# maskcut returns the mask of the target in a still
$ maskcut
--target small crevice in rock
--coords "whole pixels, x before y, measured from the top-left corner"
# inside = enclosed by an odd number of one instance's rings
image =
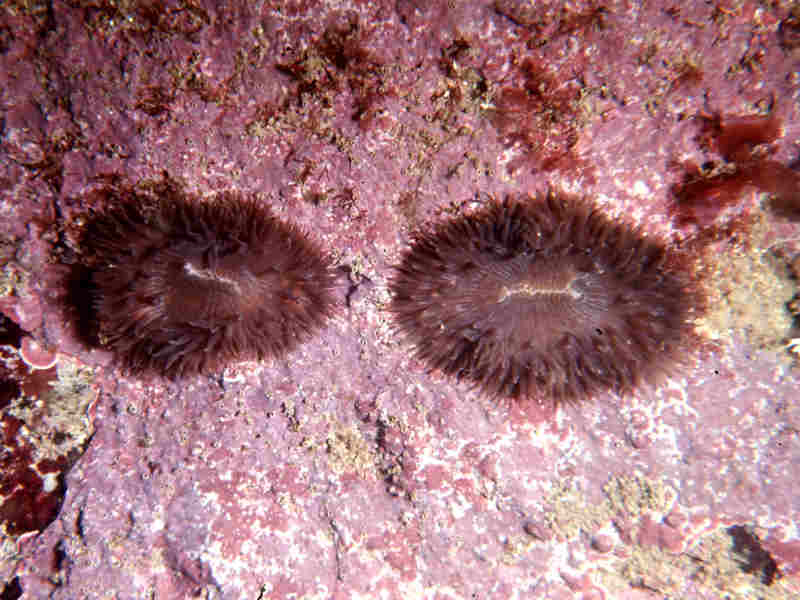
[[[742,557],[742,570],[747,573],[761,573],[761,582],[766,585],[771,585],[780,575],[777,564],[773,557],[764,549],[759,540],[749,528],[741,525],[734,525],[727,530],[734,543],[733,550]]]
[[[0,591],[0,600],[18,600],[23,595],[23,590],[19,581],[19,577],[14,577],[11,581],[7,582],[1,593]]]

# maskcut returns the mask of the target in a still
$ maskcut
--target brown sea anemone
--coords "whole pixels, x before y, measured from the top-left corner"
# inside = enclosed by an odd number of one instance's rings
[[[131,188],[116,188],[103,191],[105,208],[91,218],[83,230],[81,242],[91,324],[93,340],[112,351],[124,367],[133,372],[152,372],[173,378],[215,370],[232,361],[279,356],[289,350],[322,324],[332,309],[333,276],[325,258],[316,245],[297,228],[278,219],[258,200],[233,193],[222,193],[208,202],[188,195],[172,185],[162,185],[154,194]]]
[[[417,349],[415,353],[431,367],[472,383],[492,394],[516,399],[529,398],[557,402],[583,399],[605,390],[626,393],[642,382],[655,382],[682,359],[682,346],[692,335],[691,317],[702,301],[693,280],[690,258],[669,250],[665,241],[645,235],[629,223],[612,220],[583,200],[550,192],[546,197],[497,201],[475,214],[455,219],[416,234],[390,284],[393,295],[391,308],[397,323]]]

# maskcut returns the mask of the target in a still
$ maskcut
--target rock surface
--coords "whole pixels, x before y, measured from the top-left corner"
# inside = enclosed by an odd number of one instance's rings
[[[0,597],[70,599],[464,598],[633,599],[792,598],[800,594],[800,415],[796,312],[787,308],[798,290],[797,155],[800,136],[800,13],[787,2],[698,3],[463,1],[329,2],[69,1],[0,5],[0,285],[3,449],[0,455]],[[487,198],[541,191],[550,186],[591,196],[601,208],[698,252],[698,274],[709,288],[709,314],[696,325],[708,347],[687,349],[688,365],[661,386],[566,408],[497,404],[416,362],[387,315],[387,280],[416,227],[479,207]],[[305,229],[332,254],[341,275],[337,314],[314,338],[281,360],[232,365],[221,373],[174,382],[124,375],[104,350],[87,347],[64,285],[81,249],[74,246],[98,186],[160,181],[168,178],[203,198],[225,189],[257,194],[281,217]],[[745,169],[706,137],[704,125],[720,115],[767,115],[781,126],[753,148]],[[704,188],[697,200],[715,211],[688,222],[673,220],[676,190],[686,178],[737,176],[746,178]],[[751,164],[766,165],[763,178],[752,177]]]

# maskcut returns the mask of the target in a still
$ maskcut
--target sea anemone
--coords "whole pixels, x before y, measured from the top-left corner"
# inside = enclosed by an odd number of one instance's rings
[[[459,217],[415,234],[392,280],[392,310],[397,323],[417,349],[415,354],[432,368],[469,381],[493,395],[516,399],[529,398],[557,402],[583,400],[605,389],[624,394],[642,382],[655,382],[682,360],[682,345],[694,335],[690,319],[703,302],[692,279],[691,259],[682,253],[670,252],[665,241],[647,236],[630,223],[610,219],[587,201],[551,192],[542,198],[512,199],[493,203],[473,215]]]
[[[226,191],[207,201],[187,195],[172,184],[164,184],[153,193],[126,187],[103,191],[105,208],[89,220],[80,238],[85,269],[92,337],[97,343],[113,351],[119,362],[131,372],[152,372],[173,378],[215,370],[232,361],[281,356],[322,324],[332,309],[333,275],[321,250],[295,226],[282,222],[257,200]]]

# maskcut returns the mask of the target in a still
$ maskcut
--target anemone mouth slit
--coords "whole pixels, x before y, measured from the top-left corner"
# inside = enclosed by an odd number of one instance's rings
[[[671,251],[664,240],[646,236],[630,223],[613,221],[585,200],[551,192],[545,197],[494,202],[475,214],[456,218],[415,234],[391,280],[392,311],[396,323],[415,347],[416,355],[432,368],[470,382],[494,395],[515,399],[532,398],[562,402],[577,401],[603,391],[627,393],[643,382],[656,382],[682,361],[682,348],[694,337],[691,319],[703,304],[688,257]]]

